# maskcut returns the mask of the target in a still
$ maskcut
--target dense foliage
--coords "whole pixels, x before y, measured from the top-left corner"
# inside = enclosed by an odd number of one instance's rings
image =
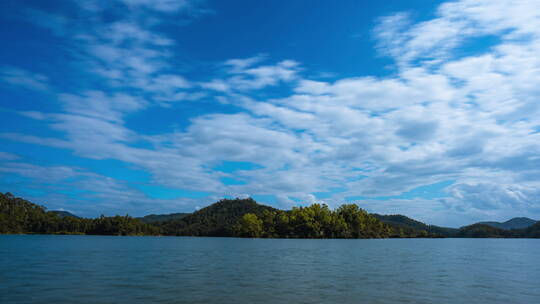
[[[397,232],[389,226],[384,224],[357,206],[352,204],[348,205],[343,205],[334,211],[329,209],[327,205],[314,204],[308,207],[296,207],[289,211],[284,211],[276,210],[272,211],[266,210],[260,215],[250,213],[243,215],[236,225],[233,233],[235,236],[248,237],[291,238],[383,238],[399,236],[399,232]]]
[[[104,235],[152,235],[159,234],[159,229],[128,216],[101,217],[93,219],[85,219],[72,216],[67,216],[63,213],[59,214],[56,212],[47,212],[44,207],[37,205],[20,198],[15,197],[9,193],[4,194],[0,192],[0,233],[25,233],[48,234],[81,234]]]
[[[539,222],[529,227],[521,229],[503,229],[490,226],[490,225],[479,223],[467,226],[460,228],[458,233],[455,237],[478,238],[540,238],[540,222]]]
[[[161,228],[163,233],[167,235],[192,236],[235,236],[234,227],[243,215],[249,213],[255,214],[261,216],[265,210],[270,211],[278,211],[271,207],[257,204],[252,198],[246,199],[224,199],[207,207],[201,209],[178,220],[174,220],[154,224]]]
[[[540,222],[524,229],[502,229],[479,223],[455,229],[428,225],[401,215],[384,215],[370,214],[353,204],[345,204],[333,211],[325,204],[316,204],[306,207],[298,207],[285,211],[258,204],[252,199],[225,199],[191,214],[179,213],[164,215],[152,215],[139,219],[128,216],[100,217],[92,219],[78,217],[64,211],[48,211],[43,207],[13,196],[9,193],[0,193],[0,233],[74,234],[111,235],[166,235],[189,236],[224,236],[274,238],[375,238],[444,237],[500,238],[517,237],[540,238]]]
[[[510,237],[511,231],[506,230],[494,227],[484,224],[477,223],[472,225],[467,226],[460,228],[457,237],[476,238],[487,238],[485,237],[494,238],[499,238]]]
[[[535,224],[529,227],[522,230],[523,231],[523,235],[524,237],[535,238],[540,238],[540,221]]]
[[[442,227],[432,225],[428,225],[410,218],[403,215],[385,215],[373,214],[375,217],[384,223],[394,227],[394,229],[403,229],[404,234],[413,237],[451,237],[455,236],[458,231],[458,229]]]
[[[249,237],[278,238],[373,238],[400,237],[400,231],[384,224],[355,205],[344,205],[334,211],[330,210],[326,205],[315,204],[308,207],[298,207],[288,211],[284,211],[258,204],[252,198],[246,199],[225,199],[180,219],[156,224],[160,226],[164,234],[171,235],[200,236],[226,236]]]
[[[52,213],[53,213],[62,218],[65,217],[72,217],[79,218],[79,217],[67,211],[48,211]]]
[[[160,215],[153,214],[147,215],[143,217],[139,218],[142,222],[147,223],[153,223],[169,221],[181,219],[191,214],[189,213],[172,213],[170,214],[158,214]]]
[[[537,223],[536,222],[536,221],[532,219],[524,217],[517,217],[509,220],[505,222],[481,222],[478,224],[483,224],[497,228],[504,229],[521,229],[529,227]]]

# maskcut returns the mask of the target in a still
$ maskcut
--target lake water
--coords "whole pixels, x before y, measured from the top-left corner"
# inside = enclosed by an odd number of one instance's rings
[[[393,239],[371,240],[302,240],[160,237],[55,236],[45,235],[0,235],[0,303],[70,303],[330,303],[525,303],[540,303],[540,240],[526,239]]]

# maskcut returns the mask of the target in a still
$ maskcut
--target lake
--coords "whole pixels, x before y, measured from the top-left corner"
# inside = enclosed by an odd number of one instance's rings
[[[0,235],[0,303],[198,303],[469,303],[540,303],[540,240],[530,239],[387,239],[365,240],[313,240],[157,237],[64,236],[45,235]]]

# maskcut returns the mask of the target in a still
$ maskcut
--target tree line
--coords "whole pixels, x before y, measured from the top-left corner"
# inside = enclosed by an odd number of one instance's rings
[[[108,217],[102,216],[92,219],[72,217],[73,216],[60,216],[54,212],[48,211],[42,206],[37,205],[21,198],[18,198],[9,193],[0,193],[0,233],[7,234],[33,233],[36,234],[79,234],[102,235],[159,235],[160,231],[158,227],[143,223],[139,220],[129,216],[118,216]]]
[[[320,204],[314,204],[307,207],[296,207],[289,211],[272,211],[264,210],[260,216],[253,213],[247,213],[243,215],[233,229],[235,236],[244,237],[285,238],[382,238],[406,236],[402,231],[397,231],[390,226],[381,222],[354,204],[343,205],[334,211],[329,209],[328,205]]]
[[[32,233],[37,234],[78,234],[101,235],[148,235],[199,236],[276,238],[391,238],[444,237],[494,237],[498,238],[521,237],[540,238],[540,222],[527,228],[506,230],[482,224],[476,224],[456,229],[427,225],[401,215],[384,215],[370,214],[354,204],[345,204],[334,210],[323,204],[315,204],[305,207],[296,207],[286,211],[259,204],[252,199],[224,199],[190,214],[180,214],[146,217],[141,219],[128,216],[101,216],[97,218],[80,218],[52,211],[47,211],[45,207],[37,205],[8,193],[0,193],[0,234]]]

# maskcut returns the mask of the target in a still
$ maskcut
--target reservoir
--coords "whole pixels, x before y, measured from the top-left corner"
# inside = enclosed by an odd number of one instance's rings
[[[54,303],[58,304],[91,303],[331,303],[521,303],[540,303],[540,239],[385,239],[349,240],[204,238],[184,237],[121,237],[99,236],[23,235],[0,235],[0,303]]]

